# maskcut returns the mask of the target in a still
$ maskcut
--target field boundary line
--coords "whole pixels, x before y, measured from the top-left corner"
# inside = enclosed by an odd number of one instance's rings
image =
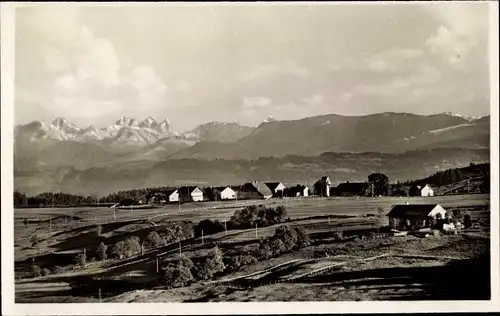
[[[274,270],[280,267],[288,265],[292,263],[298,262],[302,262],[310,260],[311,259],[295,259],[279,264],[266,269],[254,272],[250,274],[240,276],[229,279],[227,279],[212,281],[204,283],[206,285],[213,284],[217,284],[231,282],[237,280],[246,278],[260,274],[266,273]]]
[[[284,281],[294,281],[301,278],[315,274],[321,272],[326,271],[333,268],[351,263],[367,261],[373,260],[393,255],[390,253],[386,253],[384,254],[372,257],[359,259],[351,261],[346,261],[338,263],[325,267],[310,271],[298,276],[293,277],[283,280]]]

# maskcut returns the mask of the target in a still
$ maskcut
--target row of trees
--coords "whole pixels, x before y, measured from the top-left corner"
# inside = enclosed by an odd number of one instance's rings
[[[309,245],[310,240],[306,230],[302,226],[291,228],[288,226],[284,225],[277,228],[274,235],[270,238],[261,241],[258,247],[253,249],[248,249],[244,248],[229,255],[224,255],[220,249],[216,246],[212,249],[206,258],[194,262],[185,256],[181,256],[177,262],[167,262],[163,264],[159,276],[160,281],[166,288],[183,287],[197,280],[209,280],[218,274],[225,272],[233,272],[247,265],[253,264],[261,260],[265,260],[291,251],[300,249]]]

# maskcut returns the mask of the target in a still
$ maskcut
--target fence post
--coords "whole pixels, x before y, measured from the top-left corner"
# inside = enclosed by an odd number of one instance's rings
[[[99,288],[99,302],[102,303],[101,290],[101,288]]]

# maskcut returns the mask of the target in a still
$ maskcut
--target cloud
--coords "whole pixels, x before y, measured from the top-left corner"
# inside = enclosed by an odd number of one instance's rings
[[[254,110],[268,107],[272,104],[272,100],[270,98],[264,97],[250,97],[248,98],[244,98],[243,101],[243,109],[246,110]]]
[[[308,106],[315,106],[323,103],[325,99],[323,95],[321,94],[313,94],[312,96],[303,98],[301,99],[302,103],[303,103]]]
[[[306,76],[308,72],[306,68],[301,67],[291,60],[285,60],[287,61],[267,65],[259,66],[255,68],[250,71],[243,77],[244,81],[248,81],[267,78],[274,76],[290,76],[301,77]]]
[[[380,84],[359,84],[356,89],[361,93],[366,95],[390,97],[395,97],[406,96],[410,94],[417,96],[422,96],[428,94],[434,93],[439,90],[436,89],[436,84],[442,77],[442,73],[433,66],[426,63],[415,66],[416,72],[405,75],[394,76],[385,82]]]
[[[80,117],[101,116],[104,111],[136,111],[135,107],[149,108],[162,106],[168,88],[150,65],[142,65],[123,68],[118,54],[112,42],[106,38],[97,36],[89,26],[80,23],[75,6],[70,5],[58,7],[50,6],[32,9],[31,15],[27,20],[27,32],[32,32],[38,36],[43,44],[38,47],[42,49],[42,65],[45,75],[52,84],[46,92],[46,101],[42,103],[52,111],[60,111],[60,115],[72,117]]]
[[[425,7],[436,17],[440,24],[436,29],[425,41],[425,46],[434,54],[441,56],[441,58],[450,64],[455,65],[467,58],[470,52],[482,41],[486,41],[488,36],[488,3],[456,3],[436,4]]]

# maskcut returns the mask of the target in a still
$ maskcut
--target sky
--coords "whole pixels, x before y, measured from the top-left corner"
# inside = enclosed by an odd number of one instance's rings
[[[360,4],[339,3],[321,4],[215,4],[203,3],[147,5],[85,5],[56,3],[39,5],[33,4],[16,10],[15,91],[15,124],[22,124],[37,120],[49,123],[56,117],[63,117],[82,128],[91,125],[102,127],[112,124],[123,115],[140,120],[150,116],[160,121],[168,118],[174,131],[185,131],[210,121],[237,122],[244,125],[257,125],[270,115],[279,120],[288,120],[324,114],[361,115],[384,112],[406,112],[420,114],[452,112],[470,116],[489,116],[488,3],[449,2],[431,3],[370,3]]]

